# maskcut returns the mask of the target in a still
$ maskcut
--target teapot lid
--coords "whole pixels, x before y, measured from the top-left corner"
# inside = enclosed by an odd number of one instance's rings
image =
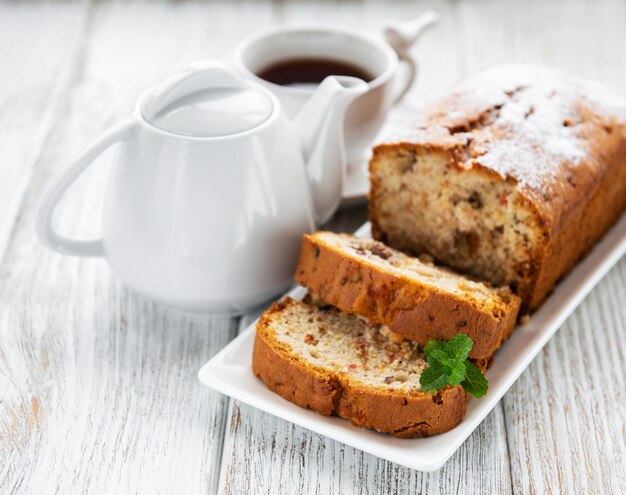
[[[239,133],[255,128],[269,118],[273,109],[273,102],[265,92],[218,62],[209,61],[197,64],[157,85],[147,96],[141,110],[143,117],[157,127],[166,131],[196,137],[221,137]]]

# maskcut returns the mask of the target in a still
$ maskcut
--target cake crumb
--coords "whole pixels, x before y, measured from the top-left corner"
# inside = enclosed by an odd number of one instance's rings
[[[430,255],[425,253],[423,253],[419,255],[418,259],[423,263],[430,264],[434,264],[434,260],[433,256]]]
[[[392,342],[396,344],[401,344],[406,339],[400,335],[389,330],[388,333],[388,339]]]

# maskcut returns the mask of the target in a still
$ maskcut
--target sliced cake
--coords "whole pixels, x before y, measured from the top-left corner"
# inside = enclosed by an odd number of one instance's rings
[[[276,303],[262,315],[257,325],[253,354],[253,371],[273,391],[297,405],[312,409],[324,415],[337,415],[350,420],[356,425],[407,438],[433,435],[450,430],[462,421],[466,407],[466,394],[461,386],[446,386],[436,392],[422,392],[420,382],[420,373],[428,366],[421,346],[394,336],[385,326],[370,323],[355,315],[350,315],[330,306],[320,306],[287,298]]]
[[[626,96],[610,86],[543,67],[514,65],[494,68],[471,78],[420,111],[413,123],[374,148],[370,168],[371,189],[369,207],[373,236],[388,245],[414,254],[429,253],[442,263],[498,285],[510,285],[523,301],[523,313],[537,308],[556,284],[615,222],[626,208]]]
[[[396,334],[421,344],[431,339],[448,340],[460,332],[467,335],[475,342],[469,357],[480,360],[489,359],[514,328],[521,301],[508,287],[494,288],[484,283],[456,273],[446,268],[434,265],[432,261],[411,257],[371,239],[357,238],[351,235],[319,232],[304,237],[295,277],[297,281],[329,304],[347,312],[362,316],[375,323],[386,325]]]

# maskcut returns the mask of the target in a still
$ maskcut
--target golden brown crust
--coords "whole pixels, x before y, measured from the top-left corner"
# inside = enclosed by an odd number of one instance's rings
[[[457,87],[447,96],[425,108],[411,127],[375,148],[370,167],[371,172],[380,154],[390,150],[409,149],[419,152],[440,153],[468,173],[489,173],[503,181],[510,181],[521,194],[541,231],[541,240],[528,264],[528,277],[520,294],[523,300],[522,312],[537,309],[554,286],[615,222],[626,207],[626,99],[611,87],[545,68],[519,65],[498,67],[473,77]],[[386,234],[380,224],[375,198],[382,185],[372,173],[370,218],[374,238],[386,242]]]
[[[626,144],[620,156],[615,159],[616,166],[608,168],[605,176],[585,198],[572,208],[567,224],[557,233],[553,234],[545,248],[543,257],[535,262],[538,266],[533,290],[528,299],[528,308],[532,310],[538,308],[553,289],[554,285],[561,279],[592,249],[594,245],[610,228],[620,217],[622,213],[626,208]]]
[[[605,176],[608,164],[617,155],[621,155],[626,141],[626,99],[614,89],[591,80],[582,79],[557,70],[527,65],[507,65],[493,68],[466,80],[445,97],[423,109],[411,127],[394,136],[380,147],[407,143],[456,155],[455,162],[484,169],[496,176],[515,181],[549,226],[558,231],[567,223],[568,214],[577,204],[571,200],[588,195]]]
[[[443,388],[435,397],[425,393],[401,393],[354,383],[340,374],[335,375],[308,364],[274,339],[270,330],[272,319],[288,305],[295,303],[289,297],[275,304],[264,313],[257,324],[252,363],[253,371],[270,389],[291,402],[326,415],[335,415],[348,419],[355,425],[373,429],[403,438],[411,438],[434,435],[448,431],[460,423],[465,413],[468,398],[461,386]]]
[[[469,357],[477,359],[489,359],[515,327],[520,300],[512,294],[509,303],[501,301],[489,308],[480,308],[469,299],[444,292],[430,285],[398,275],[366,261],[349,255],[344,251],[329,244],[315,234],[304,236],[295,277],[297,282],[307,287],[324,301],[345,311],[363,316],[375,323],[387,325],[393,332],[413,341],[424,344],[431,339],[447,340],[460,333],[468,335],[474,343]]]

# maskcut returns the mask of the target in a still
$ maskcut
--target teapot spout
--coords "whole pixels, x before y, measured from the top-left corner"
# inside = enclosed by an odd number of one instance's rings
[[[315,209],[315,218],[318,225],[328,220],[337,208],[340,202],[346,166],[346,157],[343,133],[345,112],[348,106],[354,99],[368,90],[368,85],[360,79],[346,76],[328,76],[319,86],[294,119],[293,124],[300,138],[300,145],[307,168],[307,171]]]

